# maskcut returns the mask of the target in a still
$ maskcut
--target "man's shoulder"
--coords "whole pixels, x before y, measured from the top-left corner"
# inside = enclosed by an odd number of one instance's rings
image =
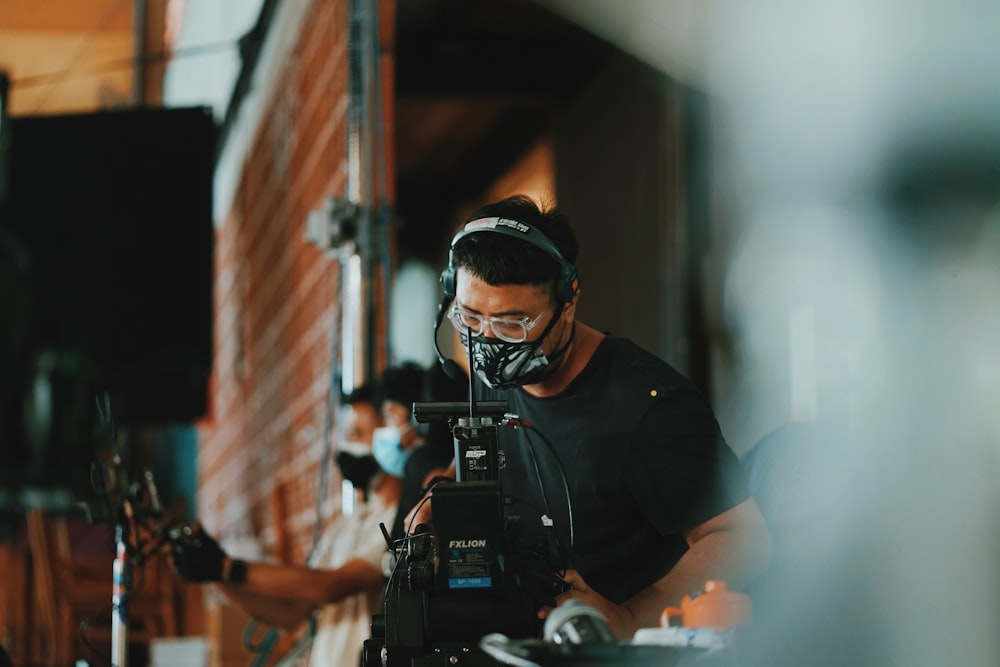
[[[627,338],[609,335],[604,338],[603,345],[607,351],[610,369],[625,380],[639,382],[660,393],[673,390],[693,388],[691,383],[676,369],[666,361],[657,355]]]

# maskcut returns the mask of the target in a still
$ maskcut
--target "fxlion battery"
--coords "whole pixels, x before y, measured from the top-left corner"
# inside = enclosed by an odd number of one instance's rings
[[[501,496],[498,481],[476,481],[478,482],[440,483],[433,490],[431,503],[434,529],[437,537],[436,591],[440,594],[487,594],[504,589],[504,575],[502,567],[503,541]]]

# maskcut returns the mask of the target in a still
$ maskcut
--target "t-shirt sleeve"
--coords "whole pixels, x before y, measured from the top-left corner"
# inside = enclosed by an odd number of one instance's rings
[[[735,506],[750,496],[738,459],[723,437],[709,404],[693,390],[680,390],[670,393],[653,403],[641,419],[629,444],[630,450],[623,473],[627,490],[650,522],[664,535],[673,534],[695,526]]]
[[[324,568],[336,568],[355,558],[363,559],[381,570],[381,560],[387,546],[379,526],[380,521],[389,526],[395,515],[395,506],[378,508],[378,510],[370,513],[338,516],[326,528],[310,562],[310,566]]]
[[[379,526],[383,522],[388,528],[395,517],[396,507],[385,507],[378,513],[361,523],[358,534],[356,557],[366,560],[380,570],[383,555],[387,550],[387,544]]]

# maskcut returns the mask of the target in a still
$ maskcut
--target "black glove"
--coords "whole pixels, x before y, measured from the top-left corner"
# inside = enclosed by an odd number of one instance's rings
[[[226,554],[215,540],[199,526],[194,528],[186,526],[171,534],[171,554],[174,567],[181,579],[187,582],[222,582],[223,567]]]

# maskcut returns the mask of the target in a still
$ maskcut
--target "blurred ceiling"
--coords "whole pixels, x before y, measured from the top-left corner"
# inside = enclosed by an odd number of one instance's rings
[[[613,52],[613,48],[572,22],[548,10],[533,0],[507,0],[503,3],[456,0],[397,0],[396,65],[396,124],[397,206],[400,216],[422,230],[436,221],[450,227],[454,203],[476,198],[507,167],[549,129],[551,112],[558,102],[574,94]],[[421,243],[439,249],[442,241],[418,234],[406,239],[407,225],[401,227],[402,241],[417,251]]]
[[[0,4],[0,70],[5,71],[11,81],[9,104],[11,115],[82,113],[102,109],[127,107],[139,103],[144,96],[136,91],[145,91],[146,103],[158,104],[156,71],[163,66],[162,60],[154,58],[146,68],[135,68],[132,63],[144,53],[162,54],[166,0],[3,0]],[[135,25],[146,26],[137,32]]]
[[[509,0],[499,3],[458,0],[396,0],[396,89],[397,115],[395,124],[398,203],[404,218],[447,216],[447,202],[476,195],[506,166],[546,131],[553,104],[575,92],[612,51],[610,45],[533,0]],[[1,0],[0,5],[0,66],[11,78],[10,113],[14,115],[77,113],[138,105],[159,106],[168,8],[183,6],[163,0]],[[147,63],[145,67],[132,67],[136,61]]]

